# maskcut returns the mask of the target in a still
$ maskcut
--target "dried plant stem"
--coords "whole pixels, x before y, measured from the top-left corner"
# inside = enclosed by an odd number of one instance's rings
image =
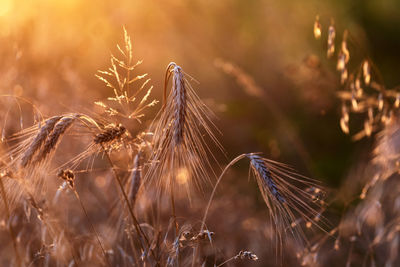
[[[230,261],[237,259],[235,257],[237,256],[234,256],[230,258],[221,263],[222,264],[217,265],[217,267],[220,267],[228,263],[228,262],[232,262]]]
[[[137,233],[139,237],[142,236],[146,243],[146,245],[150,251],[153,257],[156,262],[156,266],[160,266],[156,256],[150,246],[150,243],[147,237],[141,228],[139,223],[136,217],[133,212],[133,209],[130,203],[127,195],[124,189],[124,187],[121,180],[114,167],[114,165],[110,157],[110,156],[104,146],[101,144],[103,150],[106,156],[106,157],[110,164],[115,178],[122,193],[125,202],[128,208],[130,215],[132,219]],[[146,250],[143,245],[141,241],[140,243],[141,246],[144,252]]]
[[[100,239],[99,235],[94,227],[94,226],[89,217],[86,209],[78,193],[74,187],[73,189],[72,189],[81,206],[88,221],[91,229],[95,235],[100,246],[104,257],[107,263],[110,267],[112,266],[108,258],[103,245]]]
[[[56,233],[52,225],[45,219],[45,215],[42,214],[41,219],[42,223],[44,224],[46,228],[50,230],[48,234],[49,234],[50,238],[54,240],[56,235]],[[78,267],[79,265],[79,260],[78,262],[79,257],[79,253],[77,252],[75,247],[72,245],[71,244],[70,240],[68,240],[67,244],[71,252],[72,257],[76,266]],[[31,205],[36,211],[39,215],[40,211],[38,209],[37,202],[32,194],[28,192],[26,192],[29,198]]]
[[[127,234],[129,239],[129,243],[132,249],[133,254],[136,266],[140,266],[139,261],[139,256],[137,254],[137,250],[136,252],[135,246],[133,242],[133,237],[130,230],[129,232],[128,230]]]
[[[171,190],[170,195],[171,205],[173,221],[175,226],[175,238],[179,233],[179,227],[177,222],[176,213],[175,202],[174,195],[174,191],[172,186],[171,185]]]
[[[257,255],[250,251],[245,251],[241,250],[238,254],[230,258],[217,266],[218,267],[222,266],[229,262],[233,260],[239,260],[237,259],[244,260],[246,259],[249,260],[257,261],[258,259]]]
[[[50,230],[48,234],[50,235],[51,239],[55,240],[56,232],[52,224],[46,219],[47,215],[48,214],[45,215],[43,210],[39,210],[39,205],[37,204],[38,202],[35,198],[29,186],[27,185],[26,180],[22,179],[19,179],[23,182],[21,183],[24,193],[25,194],[26,194],[25,198],[29,201],[30,205],[35,209],[38,214],[39,218],[40,216],[40,221],[44,224],[46,228]],[[70,250],[73,259],[76,266],[78,267],[79,265],[79,254],[76,250],[76,248],[72,245],[71,244],[70,240],[66,239],[68,240],[67,244]]]
[[[225,168],[219,177],[214,187],[209,199],[201,224],[201,228],[200,232],[204,230],[204,228],[207,217],[211,204],[212,201],[216,192],[216,190],[218,186],[228,169],[232,166],[237,162],[245,157],[246,157],[247,154],[241,154],[232,160]]]
[[[200,232],[204,231],[205,224],[210,207],[218,186],[228,169],[232,166],[237,162],[247,156],[245,155],[247,154],[241,154],[232,160],[224,169],[218,179],[215,185],[211,194],[201,223],[201,227]],[[194,255],[192,261],[192,267],[194,267],[195,266],[198,255],[198,245],[196,245],[194,249]]]
[[[12,240],[16,258],[17,262],[17,266],[21,266],[22,263],[18,248],[15,234],[12,228],[12,226],[10,222],[9,223],[10,217],[10,211],[7,198],[6,193],[2,179],[0,179],[0,183],[1,195],[2,196],[6,212],[7,224],[10,227],[8,227]]]

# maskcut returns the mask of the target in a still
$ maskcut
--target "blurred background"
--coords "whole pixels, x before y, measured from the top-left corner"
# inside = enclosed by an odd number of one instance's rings
[[[0,81],[0,93],[5,94],[14,94],[30,98],[45,115],[79,109],[94,101],[109,95],[109,91],[94,75],[97,69],[104,69],[108,66],[110,53],[116,53],[115,45],[122,42],[124,25],[133,40],[135,59],[145,61],[138,69],[138,73],[148,73],[152,80],[156,97],[161,95],[165,67],[171,61],[175,61],[200,83],[193,83],[196,90],[219,118],[216,122],[223,135],[221,139],[229,159],[242,152],[263,151],[267,156],[292,164],[308,175],[322,179],[332,186],[338,186],[353,162],[364,153],[365,146],[354,143],[339,130],[339,106],[333,92],[339,87],[339,77],[334,71],[335,62],[327,60],[325,54],[326,44],[313,38],[312,28],[316,15],[320,16],[324,35],[332,17],[337,28],[337,40],[341,39],[341,33],[346,27],[358,42],[358,46],[367,52],[380,68],[388,87],[393,86],[399,82],[397,68],[400,57],[400,18],[398,14],[400,3],[395,0],[345,1],[245,1],[235,0],[213,1],[185,1],[181,0],[161,1],[96,1],[62,0],[58,1],[44,0],[23,1],[1,0],[0,5]],[[247,73],[256,87],[256,92],[249,91],[221,68],[221,61],[239,67],[243,73]]]
[[[357,163],[368,159],[373,143],[372,138],[354,142],[339,129],[340,101],[334,96],[340,85],[340,76],[335,72],[336,61],[326,59],[326,32],[332,18],[335,22],[338,45],[344,29],[348,29],[355,43],[349,45],[352,60],[359,61],[368,55],[380,70],[387,87],[393,87],[399,84],[398,66],[400,61],[400,2],[396,0],[321,1],[317,0],[293,1],[192,0],[124,1],[35,0],[27,1],[0,0],[0,94],[20,96],[31,100],[46,117],[66,112],[92,110],[93,102],[110,96],[111,92],[95,76],[96,71],[107,69],[110,63],[110,53],[117,53],[116,44],[123,44],[123,26],[132,37],[134,58],[144,62],[137,69],[137,74],[148,73],[154,86],[153,97],[161,100],[165,69],[170,61],[174,61],[195,79],[192,84],[198,94],[216,115],[215,123],[221,132],[220,140],[227,154],[217,156],[222,166],[239,154],[247,152],[263,152],[266,157],[293,165],[302,174],[324,181],[330,188],[339,188],[345,178],[351,176]],[[323,31],[321,40],[314,40],[313,25],[316,15],[320,16]],[[247,178],[248,163],[234,167]],[[252,190],[263,209],[262,201],[255,188],[244,189],[243,195]],[[158,104],[146,116],[151,120],[162,105]],[[2,101],[2,107],[16,105],[11,101]],[[17,125],[8,132],[18,131]],[[129,125],[133,130],[140,125]]]
[[[387,86],[391,87],[399,83],[397,66],[400,58],[400,18],[397,14],[400,3],[394,0],[374,1],[247,1],[234,0],[214,1],[96,1],[62,0],[22,1],[0,0],[0,69],[0,92],[30,98],[46,116],[78,110],[110,95],[110,91],[94,76],[98,69],[107,69],[110,53],[116,53],[116,43],[122,43],[124,25],[132,38],[135,59],[145,61],[137,70],[138,74],[148,73],[155,87],[154,96],[160,100],[166,64],[173,60],[199,82],[192,82],[197,92],[217,115],[216,124],[223,134],[220,138],[229,159],[243,152],[264,152],[268,157],[291,164],[301,172],[324,181],[333,187],[337,187],[352,165],[369,151],[371,142],[367,139],[356,143],[342,133],[339,126],[340,104],[333,93],[339,88],[339,76],[335,72],[335,60],[327,60],[325,39],[315,41],[312,31],[313,23],[318,13],[325,35],[332,17],[337,28],[337,43],[341,38],[341,33],[346,27],[357,42],[350,50],[361,50],[372,58],[380,69]],[[232,67],[239,69],[242,81],[231,72]],[[221,163],[228,160],[222,156]],[[151,111],[156,112],[160,105]]]

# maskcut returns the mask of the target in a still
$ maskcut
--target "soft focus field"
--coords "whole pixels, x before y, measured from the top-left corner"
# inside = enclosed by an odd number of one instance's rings
[[[0,266],[365,266],[396,266],[400,264],[399,248],[400,214],[399,151],[399,93],[400,2],[394,0],[342,1],[303,1],[177,0],[159,1],[0,0],[0,177],[1,181]],[[115,76],[98,72],[112,67],[111,55],[124,58],[117,47],[129,54],[129,35],[132,46],[132,66],[138,61],[144,61],[129,72],[128,80],[139,76],[137,81],[122,86],[117,94],[132,96],[131,101],[109,100],[116,95],[96,74],[116,84]],[[294,171],[268,161],[258,162],[249,154],[227,169],[208,210],[207,205],[218,178],[228,164],[239,154],[259,152],[260,156],[292,166]],[[337,70],[337,62],[343,50],[343,34],[346,29],[350,60],[346,64],[347,80],[341,85],[344,70]],[[327,58],[328,25],[334,25],[336,33],[334,56]],[[53,116],[62,116],[44,134],[43,142],[35,147],[42,130]],[[317,41],[312,30],[318,14],[323,36]],[[365,80],[364,62],[369,62],[371,82]],[[187,95],[189,83],[201,100]],[[168,99],[162,98],[166,77],[170,77],[167,87]],[[355,97],[357,79],[365,90]],[[263,174],[258,164],[265,164],[272,177]],[[128,72],[120,65],[117,70],[123,78]],[[259,260],[248,254],[238,254],[240,250],[253,252]],[[318,186],[311,185],[305,177],[316,179]],[[61,131],[53,141],[49,141],[57,129]],[[65,171],[73,170],[72,183]],[[118,110],[119,114],[110,114],[108,107]],[[139,110],[141,100],[149,106]],[[63,129],[59,122],[72,123]],[[210,110],[203,113],[203,102]],[[185,89],[179,94],[179,82]],[[214,134],[223,149],[213,140]],[[302,175],[291,179],[294,172]]]

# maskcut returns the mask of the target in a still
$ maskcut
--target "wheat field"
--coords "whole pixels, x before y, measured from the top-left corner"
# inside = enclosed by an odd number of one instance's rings
[[[400,266],[400,138],[400,83],[398,79],[400,19],[397,15],[400,7],[396,0],[359,2],[266,0],[254,1],[227,0],[219,1],[122,1],[38,0],[30,1],[0,0],[0,135],[0,266],[347,266]]]

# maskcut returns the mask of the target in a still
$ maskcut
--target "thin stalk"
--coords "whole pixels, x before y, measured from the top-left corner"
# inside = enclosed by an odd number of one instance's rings
[[[137,252],[135,248],[135,246],[133,242],[133,236],[131,235],[131,231],[128,231],[129,243],[132,249],[133,254],[134,256],[135,264],[138,266],[140,266],[138,258]]]
[[[173,186],[171,186],[170,197],[171,202],[171,206],[172,212],[173,222],[175,226],[175,233],[174,238],[178,238],[179,232],[179,227],[177,222],[176,213],[175,202],[174,195],[174,191]],[[177,256],[177,263],[176,261],[177,267],[181,266],[180,265],[180,252]]]
[[[175,236],[176,238],[179,232],[179,227],[177,222],[176,211],[175,205],[174,192],[173,187],[171,187],[170,198],[171,202],[172,214],[173,220],[175,227]]]
[[[226,166],[221,174],[218,179],[215,185],[211,194],[201,223],[201,227],[200,231],[201,233],[204,229],[205,224],[210,207],[218,186],[228,169],[232,166],[237,162],[245,157],[246,157],[247,154],[241,154],[235,158]],[[194,267],[198,256],[198,247],[199,245],[197,244],[194,249],[194,255],[192,261],[192,267]]]
[[[72,189],[82,208],[91,228],[91,229],[94,233],[100,246],[105,259],[107,263],[110,267],[112,266],[109,261],[103,245],[97,232],[94,227],[94,226],[91,221],[88,215],[86,208],[85,208],[81,199],[76,189]]]
[[[229,259],[218,265],[217,267],[220,267],[233,260],[237,257],[235,256],[234,256]]]
[[[114,167],[114,165],[108,153],[105,149],[102,143],[101,145],[103,150],[106,156],[106,157],[110,164],[115,178],[123,195],[124,201],[125,201],[129,211],[131,217],[134,223],[135,228],[138,235],[143,237],[153,257],[156,262],[156,266],[159,266],[159,262],[158,262],[153,250],[151,249],[149,241],[147,237],[141,228],[139,223],[136,217],[133,212],[133,209],[130,203],[127,195],[124,189],[124,187],[121,180],[116,171]],[[142,243],[140,242],[143,251],[146,251]]]
[[[243,158],[246,157],[247,154],[241,154],[231,161],[225,168],[219,177],[214,187],[208,202],[203,218],[201,224],[201,228],[200,232],[204,230],[205,223],[211,204],[212,201],[216,192],[216,190],[225,173],[227,172],[227,170],[237,162]]]
[[[23,185],[24,192],[27,196],[27,200],[29,200],[31,206],[35,209],[38,214],[40,214],[40,212],[38,209],[37,201],[36,201],[34,196],[27,185],[25,180],[21,180],[23,181],[22,185]],[[51,239],[54,240],[56,235],[56,232],[53,226],[53,225],[50,224],[46,218],[48,214],[44,214],[44,212],[42,209],[42,215],[40,220],[45,226],[50,231],[48,233]],[[78,267],[79,265],[79,260],[78,262],[79,257],[79,253],[77,252],[75,247],[71,245],[71,241],[69,240],[67,236],[66,235],[66,239],[70,242],[66,242],[70,250],[71,254],[76,266]]]
[[[10,211],[7,199],[6,193],[2,179],[0,177],[0,185],[1,193],[3,200],[6,212],[7,223],[8,227],[12,240],[16,258],[17,262],[17,266],[21,266],[22,261],[19,253],[17,243],[15,234],[12,228],[12,226],[9,220],[10,220]]]

